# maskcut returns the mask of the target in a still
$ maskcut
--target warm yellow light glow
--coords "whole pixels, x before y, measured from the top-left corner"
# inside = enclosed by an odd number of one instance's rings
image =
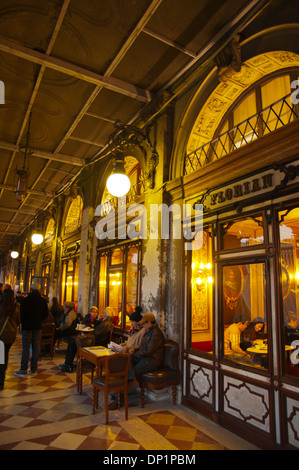
[[[43,235],[41,234],[36,233],[32,235],[31,240],[33,244],[38,245],[42,243],[43,241]]]
[[[117,197],[121,197],[127,194],[130,188],[130,181],[128,177],[124,174],[118,173],[112,173],[108,178],[106,184],[108,190],[111,195]]]
[[[11,257],[14,259],[18,258],[19,254],[17,251],[12,251],[11,253]]]

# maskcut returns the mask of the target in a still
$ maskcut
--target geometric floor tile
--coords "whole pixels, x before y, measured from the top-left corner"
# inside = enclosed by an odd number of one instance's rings
[[[83,374],[83,395],[77,393],[75,373],[64,373],[58,366],[65,360],[65,353],[60,350],[56,351],[53,359],[44,356],[39,362],[37,372],[34,376],[16,377],[13,373],[20,368],[21,348],[21,335],[18,333],[16,341],[10,350],[9,363],[6,375],[4,390],[0,391],[0,450],[105,450],[109,451],[166,450],[194,450],[257,449],[209,420],[202,425],[204,418],[198,418],[196,413],[179,404],[172,406],[171,399],[158,402],[147,402],[144,408],[137,406],[129,408],[129,418],[125,421],[124,410],[109,411],[109,425],[105,425],[104,397],[99,393],[99,407],[93,415],[92,410],[92,390],[90,373]],[[215,429],[217,440],[212,437]]]

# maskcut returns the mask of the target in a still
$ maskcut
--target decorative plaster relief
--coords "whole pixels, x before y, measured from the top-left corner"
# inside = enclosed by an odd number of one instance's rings
[[[288,434],[288,443],[299,449],[299,401],[289,398],[286,399],[287,411],[287,418],[288,428],[287,426]]]
[[[242,382],[239,380],[229,377],[224,377],[224,411],[247,423],[257,427],[265,432],[269,432],[270,428],[269,415],[269,391],[249,383]]]
[[[191,383],[190,394],[195,397],[207,402],[212,405],[213,401],[213,397],[212,390],[213,392],[212,381],[212,371],[208,369],[205,369],[200,366],[199,367],[191,363],[190,369]]]

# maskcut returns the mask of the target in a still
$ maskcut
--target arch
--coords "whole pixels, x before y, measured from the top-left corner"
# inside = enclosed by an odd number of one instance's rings
[[[199,148],[213,139],[216,131],[225,115],[238,98],[256,82],[278,71],[292,68],[299,67],[299,55],[293,52],[285,51],[270,51],[250,58],[243,63],[240,72],[235,72],[230,68],[222,76],[222,81],[219,83],[217,67],[215,67],[202,85],[195,93],[182,120],[178,133],[179,137],[176,141],[182,141],[175,150],[172,161],[172,178],[183,176],[185,155]]]
[[[68,235],[78,230],[81,225],[82,221],[83,204],[83,200],[81,196],[77,194],[76,198],[72,199],[68,208],[64,226],[64,235]]]
[[[49,243],[52,242],[54,236],[55,228],[55,220],[52,218],[50,218],[47,224],[45,232],[45,243]]]

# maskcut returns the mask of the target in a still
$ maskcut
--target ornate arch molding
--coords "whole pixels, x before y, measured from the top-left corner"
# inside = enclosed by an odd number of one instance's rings
[[[216,66],[202,85],[196,92],[182,120],[178,135],[182,134],[175,140],[184,142],[184,148],[182,148],[182,142],[175,150],[172,163],[172,178],[183,176],[184,156],[199,148],[203,145],[212,140],[218,127],[224,116],[236,100],[248,89],[256,82],[269,75],[277,71],[294,67],[299,67],[299,55],[293,52],[287,51],[270,51],[254,56],[243,62],[240,71],[236,71],[231,67],[227,67],[227,70],[221,76],[222,81],[219,82],[218,75],[218,69]],[[207,92],[209,90],[209,97]]]

